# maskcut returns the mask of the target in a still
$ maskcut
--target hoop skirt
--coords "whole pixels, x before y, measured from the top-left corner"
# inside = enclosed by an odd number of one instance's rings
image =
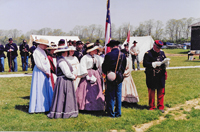
[[[53,91],[51,84],[51,79],[49,78],[47,78],[46,74],[44,74],[40,69],[39,70],[35,64],[35,66],[33,72],[31,85],[30,96],[29,109],[29,113],[45,112],[50,110],[51,104],[52,103]]]

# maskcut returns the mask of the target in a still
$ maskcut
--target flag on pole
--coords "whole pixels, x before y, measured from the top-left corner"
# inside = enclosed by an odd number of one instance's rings
[[[105,53],[106,55],[109,51],[110,53],[110,47],[107,47],[106,45],[110,42],[111,36],[111,27],[110,12],[110,0],[107,0],[107,12],[106,19],[105,32]]]
[[[130,41],[130,23],[128,27],[127,40],[128,45]]]

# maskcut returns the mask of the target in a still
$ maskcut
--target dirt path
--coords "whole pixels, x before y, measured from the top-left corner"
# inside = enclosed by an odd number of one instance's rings
[[[164,114],[162,115],[164,116],[160,116],[158,120],[155,120],[148,123],[142,124],[135,126],[132,127],[134,128],[136,132],[143,132],[154,125],[156,125],[160,123],[164,120],[168,118],[165,118],[166,115],[169,114],[174,117],[175,120],[187,120],[186,118],[186,114],[183,113],[183,111],[191,111],[192,108],[199,109],[200,109],[200,98],[196,98],[198,99],[195,99],[187,101],[186,102],[185,104],[178,105],[174,107],[170,108],[168,108],[166,109]]]

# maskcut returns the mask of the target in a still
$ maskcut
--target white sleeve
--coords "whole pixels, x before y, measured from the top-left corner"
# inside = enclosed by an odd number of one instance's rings
[[[34,52],[33,56],[35,64],[39,70],[40,69],[42,72],[47,73],[51,74],[50,73],[50,64],[47,62],[49,61],[47,57],[44,56],[37,52]]]
[[[59,63],[59,66],[66,77],[74,80],[75,78],[75,77],[70,70],[69,67],[65,61],[63,61]]]
[[[83,77],[84,77],[88,74],[87,67],[87,57],[85,54],[81,59],[78,70],[78,76]]]

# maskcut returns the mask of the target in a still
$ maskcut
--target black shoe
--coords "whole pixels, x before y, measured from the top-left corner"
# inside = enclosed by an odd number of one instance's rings
[[[163,110],[159,110],[163,113],[166,111]]]

